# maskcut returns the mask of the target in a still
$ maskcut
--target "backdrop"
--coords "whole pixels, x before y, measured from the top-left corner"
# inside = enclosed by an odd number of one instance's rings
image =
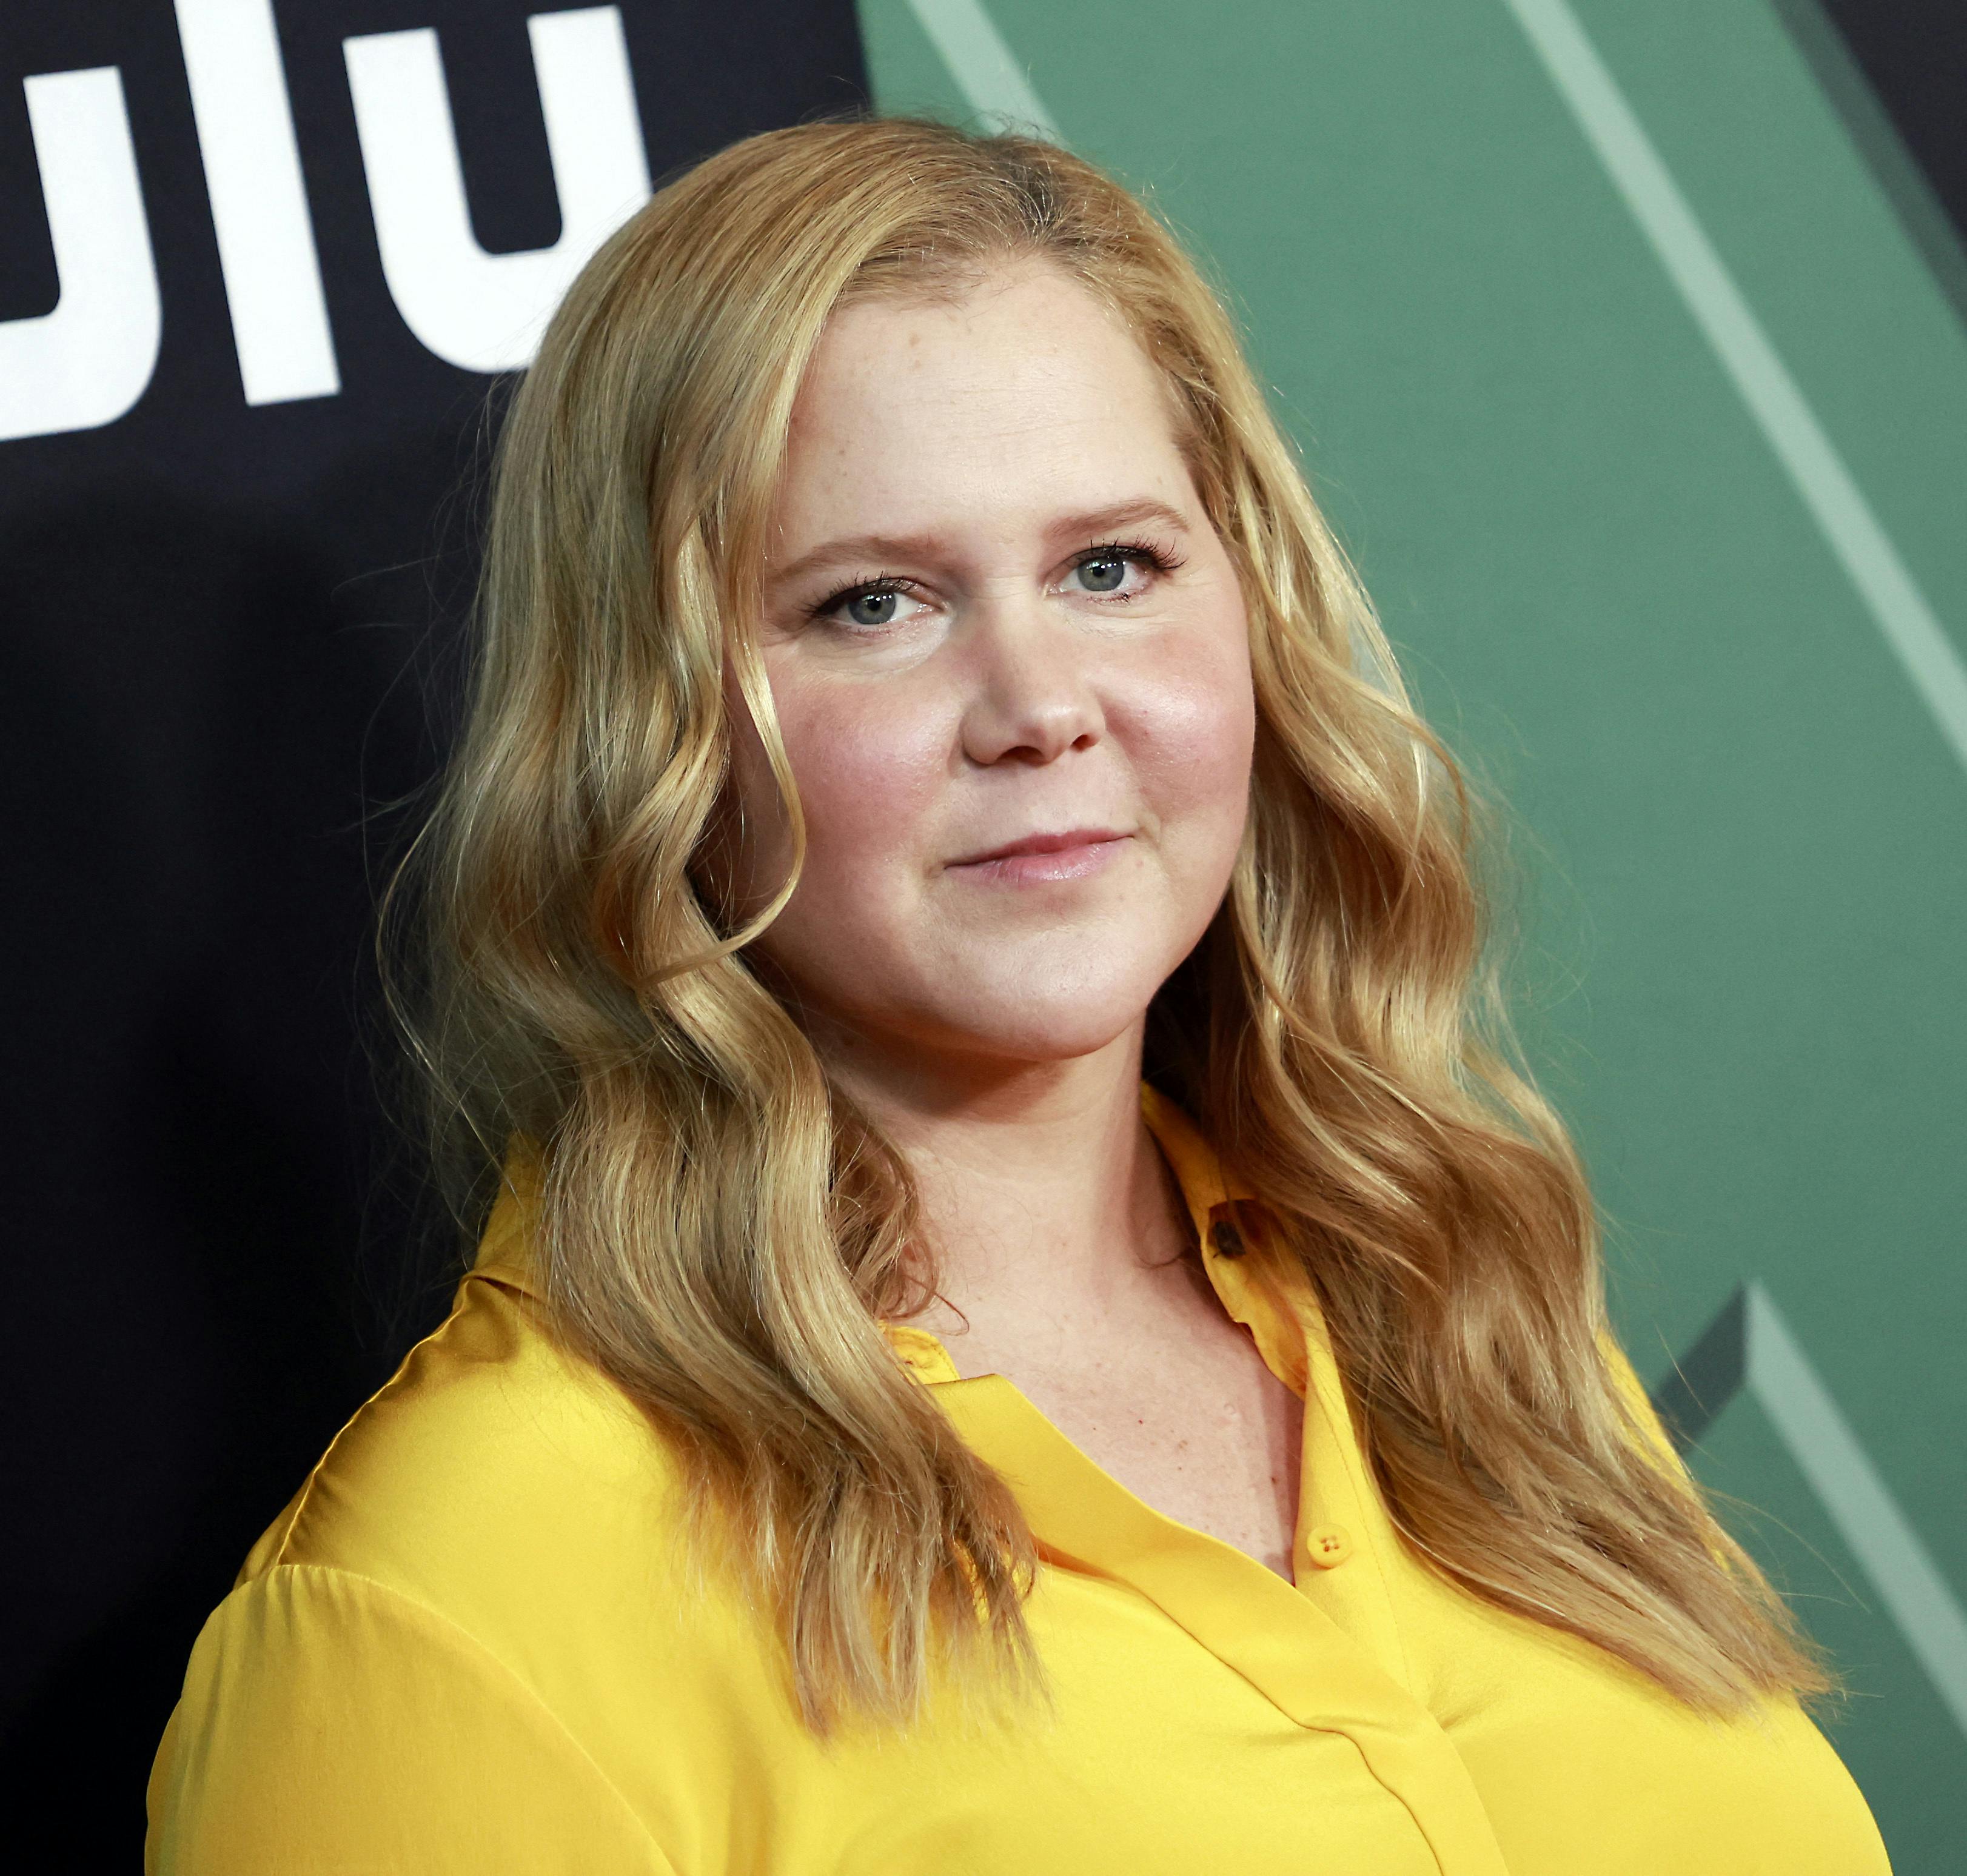
[[[861,10],[874,86],[883,105],[1009,111],[1148,186],[1213,258],[1429,714],[1519,810],[1526,1027],[1545,1083],[1578,1129],[1608,1222],[1617,1323],[1745,1535],[1836,1657],[1853,1691],[1832,1726],[1905,1876],[1957,1871],[1967,1824],[1967,1378],[1962,931],[1967,927],[1967,342],[1960,245],[1938,189],[1960,190],[1967,22],[1959,9],[1736,0],[1306,0],[1223,10],[1169,0],[990,0],[990,7],[871,0]]]
[[[865,79],[849,0],[724,0],[543,10],[542,0],[44,0],[0,8],[0,757],[5,767],[8,1218],[4,1678],[11,1738],[0,1759],[11,1855],[38,1869],[128,1871],[138,1858],[145,1777],[194,1635],[253,1540],[433,1309],[364,1048],[373,1002],[363,958],[374,873],[401,828],[388,807],[429,772],[447,718],[446,640],[460,612],[498,376],[529,356],[531,332],[594,244],[666,172],[751,132],[862,101]]]
[[[1967,1813],[1967,1394],[1959,945],[1967,902],[1967,462],[1962,16],[1936,1],[1499,0],[649,0],[538,13],[505,0],[47,0],[0,20],[0,754],[11,770],[5,885],[11,1116],[5,1780],[15,1840],[45,1869],[128,1868],[141,1827],[141,1784],[194,1634],[250,1542],[441,1300],[362,1038],[374,1026],[364,939],[378,867],[444,744],[489,430],[544,314],[596,240],[669,170],[745,132],[857,102],[1035,126],[1150,189],[1216,268],[1430,715],[1516,808],[1524,1027],[1544,1081],[1578,1129],[1607,1215],[1619,1326],[1694,1456],[1854,1689],[1832,1725],[1906,1876],[1953,1870]]]

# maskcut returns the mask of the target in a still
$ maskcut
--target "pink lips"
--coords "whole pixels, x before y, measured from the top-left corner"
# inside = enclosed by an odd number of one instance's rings
[[[1131,837],[1128,833],[1106,828],[1080,828],[1057,833],[1035,834],[951,864],[949,870],[977,880],[1022,884],[1068,880],[1090,876],[1103,868]]]

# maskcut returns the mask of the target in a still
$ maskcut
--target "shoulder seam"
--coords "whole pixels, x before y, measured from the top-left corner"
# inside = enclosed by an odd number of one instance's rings
[[[260,1576],[238,1586],[234,1594],[270,1582],[276,1573],[293,1577],[317,1575],[354,1586],[422,1616],[464,1652],[490,1664],[517,1692],[525,1706],[537,1713],[577,1757],[649,1847],[661,1871],[673,1872],[674,1867],[645,1823],[590,1752],[538,1691],[493,1648],[454,1619],[421,1600],[360,1571],[331,1564],[276,1562]]]
[[[309,1471],[287,1513],[279,1543],[261,1575],[278,1568],[333,1568],[330,1566],[302,1566],[289,1561],[288,1552],[296,1531],[305,1513],[318,1480],[357,1420],[369,1406],[387,1397],[402,1383],[406,1370],[420,1349],[447,1330],[465,1306],[464,1283],[460,1281],[444,1320],[412,1345],[389,1377],[349,1414]],[[359,1573],[342,1572],[352,1577]]]

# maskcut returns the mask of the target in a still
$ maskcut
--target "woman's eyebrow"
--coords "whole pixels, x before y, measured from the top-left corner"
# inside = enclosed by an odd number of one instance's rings
[[[845,537],[820,544],[788,563],[768,570],[767,586],[773,589],[782,589],[821,569],[838,563],[906,560],[932,557],[942,541],[939,534],[931,531],[905,535],[869,533]],[[1190,516],[1159,498],[1142,496],[1087,511],[1060,515],[1045,525],[1047,539],[1061,541],[1084,535],[1090,538],[1149,523],[1176,531],[1186,531],[1190,525]]]
[[[1056,537],[1097,536],[1149,523],[1177,532],[1186,531],[1190,525],[1190,518],[1181,510],[1158,498],[1139,497],[1096,510],[1060,518],[1047,531]]]

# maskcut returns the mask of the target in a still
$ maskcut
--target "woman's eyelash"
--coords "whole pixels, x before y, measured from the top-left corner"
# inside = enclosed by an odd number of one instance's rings
[[[1097,542],[1075,556],[1076,567],[1096,563],[1103,559],[1131,559],[1164,576],[1184,564],[1184,558],[1168,548],[1148,541],[1113,541]],[[911,583],[898,576],[871,575],[861,577],[837,589],[812,605],[807,615],[812,620],[822,619],[851,601],[892,596],[906,596]],[[1108,596],[1123,604],[1135,595]]]
[[[841,588],[813,604],[808,611],[809,619],[815,622],[824,618],[852,600],[906,594],[907,583],[893,576],[867,576]]]
[[[1184,557],[1175,554],[1171,549],[1147,541],[1108,541],[1096,543],[1077,557],[1076,564],[1082,565],[1104,558],[1130,558],[1145,563],[1157,573],[1164,574],[1177,570],[1184,563]]]

